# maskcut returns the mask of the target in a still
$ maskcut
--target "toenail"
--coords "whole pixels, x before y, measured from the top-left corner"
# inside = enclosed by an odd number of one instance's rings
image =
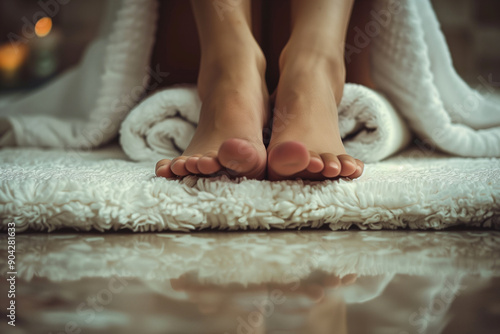
[[[356,170],[357,172],[361,172],[362,170],[360,166],[357,166]]]
[[[159,166],[156,170],[156,174],[157,174],[161,171],[165,169],[166,169],[166,165],[161,165],[163,166]]]
[[[348,162],[345,164],[351,165],[355,167],[357,170],[357,166],[358,167],[356,163]]]
[[[171,168],[173,168],[176,164],[180,162],[182,160],[179,160],[175,161],[175,162],[171,164]]]
[[[335,169],[339,169],[339,168],[338,164],[334,162],[330,162],[329,165],[331,168]]]

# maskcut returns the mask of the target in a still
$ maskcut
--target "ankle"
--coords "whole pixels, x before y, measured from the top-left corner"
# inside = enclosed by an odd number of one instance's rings
[[[291,73],[293,77],[303,77],[324,75],[328,78],[333,90],[337,104],[339,103],[342,96],[346,75],[346,71],[342,52],[329,51],[324,49],[308,49],[298,48],[287,45],[283,50],[280,56],[279,63],[280,73]]]
[[[201,62],[198,79],[198,86],[200,97],[203,97],[211,87],[213,88],[215,83],[220,82],[252,83],[257,80],[263,81],[265,77],[266,65],[265,56],[257,44],[244,43],[238,47],[234,46],[211,50],[202,54]]]
[[[230,70],[230,64],[247,63],[257,67],[260,72],[265,72],[266,64],[265,56],[257,42],[252,38],[248,38],[229,40],[224,40],[219,43],[215,43],[208,47],[202,49],[201,62],[201,67],[211,67],[219,71]]]
[[[279,58],[279,63],[280,71],[284,71],[287,66],[292,66],[295,64],[299,64],[311,68],[316,67],[320,67],[328,69],[332,71],[341,72],[345,72],[345,67],[343,55],[340,49],[336,50],[331,48],[322,48],[318,47],[312,48],[305,48],[301,46],[297,47],[295,42],[294,44],[288,43],[283,49]]]

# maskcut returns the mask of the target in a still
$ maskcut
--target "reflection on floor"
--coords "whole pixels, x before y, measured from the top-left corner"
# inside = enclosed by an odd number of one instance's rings
[[[496,333],[500,322],[500,232],[484,231],[429,232],[357,231],[339,232],[323,231],[287,232],[261,233],[133,234],[23,234],[16,237],[17,264],[16,327],[8,326],[4,320],[0,325],[0,333],[10,333],[269,333]],[[8,290],[6,279],[0,282],[2,294]],[[3,273],[7,272],[7,266],[2,258],[1,267]],[[1,244],[0,248],[5,255],[7,244]],[[7,316],[2,306],[2,317]]]

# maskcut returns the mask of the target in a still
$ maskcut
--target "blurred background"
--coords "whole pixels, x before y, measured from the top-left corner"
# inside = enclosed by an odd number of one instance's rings
[[[455,67],[459,74],[468,82],[472,84],[476,83],[479,76],[487,77],[491,73],[496,82],[500,82],[500,1],[496,0],[432,0],[432,4],[441,23],[442,29],[446,37],[453,59]]]
[[[0,0],[0,93],[27,90],[37,87],[78,62],[86,46],[98,32],[104,0]],[[500,82],[500,0],[431,0],[440,20],[451,51],[456,69],[463,78],[473,86],[479,84],[478,78],[492,76],[494,82]],[[19,42],[16,47],[11,41]]]
[[[102,13],[104,0],[0,0],[0,90],[4,91],[23,90],[30,89],[40,85],[78,62],[83,54],[86,46],[97,34]]]

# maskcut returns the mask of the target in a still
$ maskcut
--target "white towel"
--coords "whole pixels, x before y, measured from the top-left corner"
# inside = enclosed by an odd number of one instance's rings
[[[500,157],[500,104],[494,102],[495,97],[483,96],[465,84],[453,68],[451,57],[446,42],[431,4],[428,0],[415,0],[397,1],[399,7],[391,7],[395,0],[378,0],[375,4],[374,12],[388,11],[392,14],[387,24],[379,24],[380,32],[373,39],[372,57],[374,81],[407,120],[409,125],[419,137],[419,146],[433,151],[438,149],[456,155],[475,157]]]
[[[194,134],[200,111],[201,105],[196,88],[192,86],[179,86],[160,91],[146,99],[134,108],[122,124],[120,131],[120,142],[124,150],[130,158],[140,161],[145,160],[157,161],[164,158],[173,158],[181,154],[185,150]],[[408,144],[411,138],[409,130],[402,119],[387,100],[380,94],[363,86],[352,84],[347,84],[339,108],[339,126],[342,138],[347,138],[344,143],[348,153],[366,162],[372,162],[379,161],[395,153]]]

